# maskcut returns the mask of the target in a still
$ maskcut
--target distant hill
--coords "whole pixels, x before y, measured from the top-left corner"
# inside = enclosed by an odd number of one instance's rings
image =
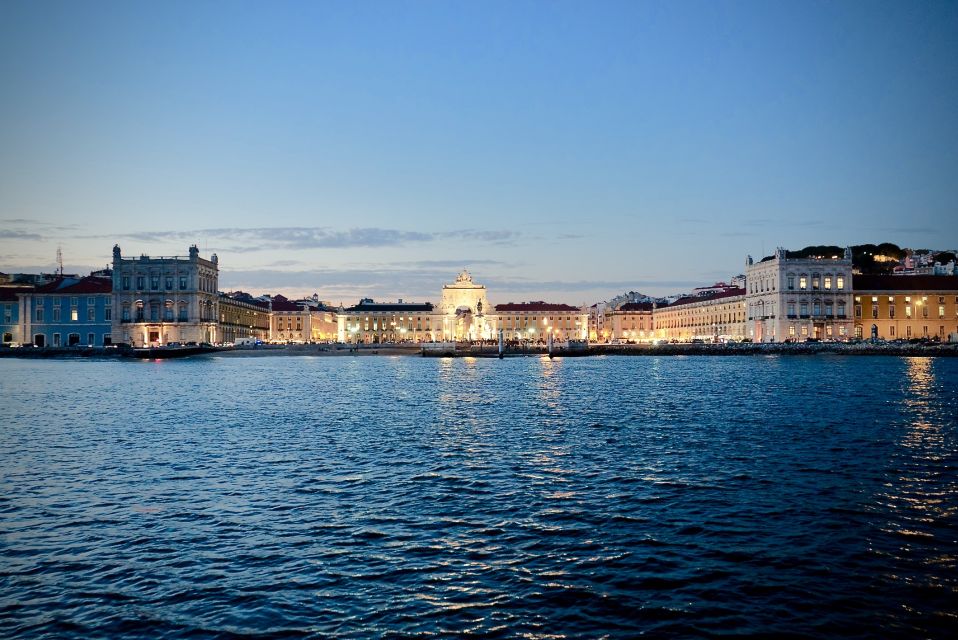
[[[865,274],[877,274],[890,273],[906,255],[905,250],[892,243],[882,243],[877,245],[873,244],[855,245],[851,247],[852,252],[853,266],[861,270]],[[798,251],[786,251],[787,258],[829,258],[835,256],[842,256],[844,252],[844,247],[829,245],[806,246]],[[772,260],[774,256],[766,256],[762,261]]]

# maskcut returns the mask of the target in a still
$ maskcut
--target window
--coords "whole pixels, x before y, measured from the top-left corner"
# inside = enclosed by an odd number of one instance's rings
[[[813,305],[813,312],[815,316],[820,316],[821,314],[821,304],[819,301],[815,301]]]
[[[945,316],[945,306],[941,303],[938,307],[938,315],[939,319],[943,319]]]
[[[895,337],[895,326],[893,325],[892,324],[889,328],[889,333],[890,337]]]
[[[150,279],[151,287],[152,290],[156,290],[159,289],[159,276],[155,275],[152,275]]]
[[[824,279],[824,289],[829,290],[832,288],[832,277],[828,275],[826,275]]]
[[[802,275],[799,279],[799,289],[802,290],[806,290],[807,288],[807,276]]]
[[[890,305],[888,310],[889,316],[890,319],[894,319],[896,314],[895,307],[894,305]]]
[[[74,322],[78,321],[78,310],[76,307],[72,307],[74,308],[71,308],[71,321]]]
[[[70,300],[70,304],[72,307],[76,307],[78,304],[78,298],[76,297],[71,297]]]
[[[845,336],[846,334],[846,327],[843,325],[842,324],[839,328],[839,333],[841,336]]]
[[[819,290],[820,286],[820,278],[819,274],[813,274],[812,279],[812,290]]]
[[[836,287],[839,291],[844,289],[844,277],[842,276],[837,276],[836,279]]]
[[[88,306],[92,306],[95,305],[95,298],[93,297],[88,297],[87,300],[87,304]]]
[[[804,338],[808,336],[808,326],[806,325],[802,325],[801,330],[801,334]]]
[[[787,289],[790,290],[794,290],[795,279],[794,276],[788,276],[787,279]]]
[[[165,277],[165,289],[168,290],[172,290],[173,288],[173,277],[169,275]]]
[[[57,333],[53,333],[53,346],[56,347],[60,347],[61,345],[61,334]]]
[[[59,322],[60,320],[60,308],[56,306],[53,310],[53,319],[52,317],[53,322]]]
[[[8,323],[12,323],[12,305],[4,305],[4,322],[10,324]]]
[[[878,318],[878,308],[877,304],[873,304],[871,310],[871,316],[874,320]]]
[[[35,322],[42,322],[43,320],[43,308],[38,306],[35,310]]]
[[[188,309],[186,304],[180,304],[179,309],[178,320],[182,322],[187,321],[188,317]]]
[[[88,306],[87,309],[87,319],[90,323],[91,322],[95,321],[95,311],[96,311],[94,306]]]
[[[123,290],[129,290],[130,288],[130,277],[128,276],[123,276],[122,279],[122,286]]]
[[[130,308],[128,304],[124,304],[122,308],[122,313],[121,317],[124,322],[131,320],[130,313]]]
[[[3,341],[4,343],[8,343],[12,342],[12,333],[6,332],[3,335]]]
[[[912,308],[910,305],[906,305],[905,308],[905,315],[906,319],[910,319],[912,316]]]
[[[906,337],[910,339],[912,336],[912,329],[911,325],[906,325]]]
[[[136,279],[136,286],[137,290],[143,290],[145,286],[145,278],[142,276],[137,276]]]
[[[185,276],[180,276],[179,279],[179,290],[183,290],[187,289],[187,277]]]
[[[95,334],[93,333],[88,333],[88,340],[87,344],[90,346],[94,346],[95,342]]]
[[[60,307],[61,305],[61,298],[57,297],[53,297],[53,306],[56,307]]]
[[[833,316],[833,305],[831,301],[827,301],[825,305],[825,310],[826,316],[830,317]]]
[[[104,320],[107,321],[112,321],[112,308],[108,306],[109,307],[105,307],[104,312]]]
[[[68,346],[75,346],[80,344],[80,335],[77,333],[70,333],[68,336]]]
[[[808,304],[807,302],[804,302],[800,303],[800,313],[803,317],[808,315]]]

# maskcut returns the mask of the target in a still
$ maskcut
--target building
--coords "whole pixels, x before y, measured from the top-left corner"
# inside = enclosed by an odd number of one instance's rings
[[[429,342],[442,340],[445,314],[437,313],[431,303],[411,303],[400,300],[395,303],[377,303],[370,299],[364,299],[357,305],[339,310],[337,314],[337,341],[345,343],[359,343],[370,344],[404,342]]]
[[[854,335],[859,338],[891,340],[921,338],[947,340],[949,335],[958,332],[958,276],[937,276],[862,275],[854,277]]]
[[[113,309],[112,283],[110,279],[91,277],[80,278],[70,277],[61,277],[38,287],[33,290],[18,293],[20,326],[19,340],[41,347],[93,346],[99,347],[112,345]]]
[[[615,309],[606,310],[606,326],[610,329],[604,341],[612,340],[622,342],[651,342],[654,338],[653,310],[657,305],[653,302],[628,302]]]
[[[253,339],[263,341],[268,341],[270,332],[270,307],[269,303],[261,301],[244,292],[219,293],[218,311],[219,315],[219,337],[222,342],[234,343],[239,339]]]
[[[214,253],[209,260],[200,258],[198,248],[194,245],[189,248],[188,256],[123,258],[118,244],[113,249],[113,295],[115,308],[113,333],[115,339],[137,346],[152,346],[178,342],[214,343],[220,340],[218,333],[218,259]]]
[[[505,340],[527,340],[535,342],[545,342],[550,334],[558,341],[587,339],[589,330],[589,311],[574,306],[537,301],[533,302],[498,304],[494,307],[495,314],[489,317],[491,334],[496,336],[501,328]]]
[[[437,312],[439,316],[440,340],[448,341],[457,340],[480,340],[493,338],[488,321],[489,304],[487,299],[485,286],[475,283],[467,270],[463,270],[453,282],[443,286],[441,297]]]
[[[843,255],[808,258],[789,258],[786,249],[778,248],[774,255],[754,264],[750,255],[746,262],[747,336],[757,342],[803,341],[809,339],[847,339],[852,335],[853,323],[850,316],[852,301],[852,251],[846,247]]]
[[[20,321],[20,309],[21,303],[19,295],[33,291],[35,287],[29,286],[0,286],[0,344],[7,346],[23,344],[29,340],[24,338],[23,327]]]
[[[746,336],[746,290],[725,285],[718,288],[712,287],[703,295],[682,297],[667,305],[659,305],[653,310],[655,339],[686,342],[696,340],[711,342],[726,341],[742,341]]]

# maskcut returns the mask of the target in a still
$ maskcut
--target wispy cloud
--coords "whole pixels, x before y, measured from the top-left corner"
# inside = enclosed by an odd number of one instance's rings
[[[26,240],[37,241],[43,240],[42,236],[36,233],[27,232],[16,230],[4,230],[0,229],[0,239]]]
[[[111,237],[119,241],[126,240],[148,243],[194,241],[199,238],[225,251],[244,253],[268,250],[300,250],[320,248],[332,249],[343,248],[378,248],[439,241],[458,240],[500,245],[513,243],[522,235],[518,232],[510,230],[487,230],[467,229],[438,232],[425,232],[371,227],[340,230],[324,227],[262,227],[258,228],[214,228],[185,231],[148,231],[108,236],[89,236],[99,238]]]

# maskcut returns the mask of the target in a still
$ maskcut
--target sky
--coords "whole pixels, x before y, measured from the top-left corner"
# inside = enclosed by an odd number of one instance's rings
[[[104,267],[118,243],[124,255],[185,255],[191,243],[219,256],[221,289],[302,295],[350,304],[360,297],[437,301],[441,286],[467,267],[495,303],[540,299],[581,305],[630,291],[666,296],[742,273],[746,256],[768,255],[777,247],[890,242],[913,248],[958,248],[958,2],[854,1],[482,2],[57,2],[4,0],[0,13],[0,271],[51,271],[60,246],[68,272]]]

